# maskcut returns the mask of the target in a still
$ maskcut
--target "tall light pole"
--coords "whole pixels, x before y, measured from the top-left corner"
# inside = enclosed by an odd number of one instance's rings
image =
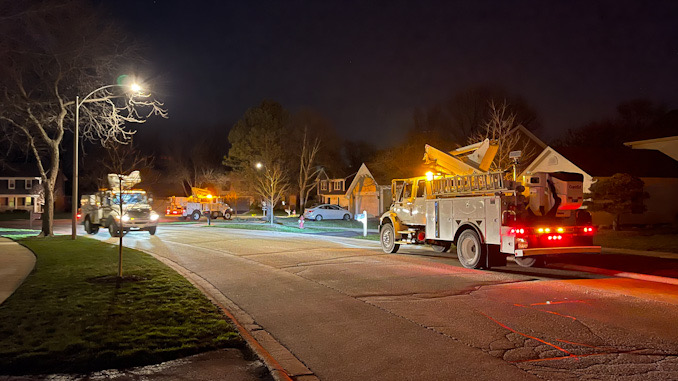
[[[81,99],[76,95],[75,110],[75,122],[73,146],[74,157],[73,162],[72,196],[72,240],[76,240],[77,213],[78,197],[78,158],[79,136],[79,108],[88,98],[99,91],[109,88],[116,87],[129,87],[134,93],[139,92],[142,90],[141,86],[133,82],[131,85],[117,84],[105,85],[94,90]]]

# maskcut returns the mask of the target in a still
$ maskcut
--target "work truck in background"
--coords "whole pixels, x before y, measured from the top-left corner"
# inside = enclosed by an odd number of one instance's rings
[[[169,204],[166,210],[166,217],[178,217],[182,219],[190,219],[195,221],[199,220],[202,216],[206,216],[212,219],[220,218],[227,219],[231,219],[234,212],[222,197],[215,196],[207,189],[191,187],[192,195],[188,197],[183,197],[173,196],[169,198]]]
[[[507,172],[490,172],[489,168],[497,152],[497,144],[487,140],[446,153],[426,144],[424,162],[432,168],[425,176],[392,180],[392,206],[380,219],[380,239],[383,251],[395,254],[401,245],[430,245],[438,252],[448,251],[452,244],[456,245],[458,259],[463,266],[469,268],[488,268],[505,265],[507,256],[514,256],[518,265],[528,267],[540,264],[545,255],[572,253],[600,253],[600,247],[593,245],[594,228],[590,214],[581,208],[583,201],[583,178],[582,174],[563,172],[537,172],[518,181],[507,178]]]
[[[151,207],[151,201],[146,191],[142,189],[133,189],[133,187],[141,181],[138,170],[128,175],[108,174],[109,188],[101,189],[97,193],[81,195],[81,219],[85,230],[89,234],[96,234],[101,227],[108,229],[111,236],[116,237],[131,231],[147,231],[153,236],[156,232],[159,216]]]

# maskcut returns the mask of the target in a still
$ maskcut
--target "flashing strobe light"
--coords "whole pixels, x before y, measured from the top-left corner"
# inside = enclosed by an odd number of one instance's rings
[[[426,172],[426,179],[427,181],[431,181],[433,180],[433,176],[434,176],[432,172],[428,171],[430,172]]]
[[[559,227],[555,230],[559,233],[563,233],[564,232],[564,228],[560,227]]]

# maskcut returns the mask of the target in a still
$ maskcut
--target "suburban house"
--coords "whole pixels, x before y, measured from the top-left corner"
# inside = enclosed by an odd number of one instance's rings
[[[378,217],[386,211],[390,206],[392,200],[391,195],[391,179],[380,175],[375,176],[367,167],[364,162],[359,169],[345,193],[345,197],[348,202],[348,210],[355,214],[367,211],[368,217]]]
[[[348,198],[346,197],[347,183],[352,179],[354,175],[349,176],[345,178],[330,178],[325,175],[325,179],[318,180],[317,188],[318,202],[325,204],[332,204],[347,208],[349,204]]]
[[[647,209],[645,212],[625,215],[621,217],[621,224],[640,225],[670,224],[678,222],[678,203],[675,198],[678,193],[678,161],[672,159],[668,156],[658,151],[632,149],[628,147],[621,146],[613,149],[593,149],[574,147],[559,148],[567,158],[593,176],[593,180],[610,177],[617,173],[626,173],[640,178],[645,184],[644,189],[649,195],[648,199],[643,201]],[[593,214],[595,225],[612,225],[612,216],[603,212],[597,212]]]
[[[44,203],[43,191],[41,183],[41,178],[31,173],[13,173],[10,175],[6,172],[0,175],[0,212],[12,211],[19,210],[30,211],[41,214]]]

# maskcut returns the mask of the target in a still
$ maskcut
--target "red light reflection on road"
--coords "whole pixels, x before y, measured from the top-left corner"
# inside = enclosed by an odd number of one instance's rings
[[[577,320],[576,317],[559,313],[554,311],[538,309],[538,308],[533,307],[533,305],[529,305],[514,304],[514,306],[522,307],[527,308],[533,309],[538,311],[552,314],[568,318],[573,320]]]

